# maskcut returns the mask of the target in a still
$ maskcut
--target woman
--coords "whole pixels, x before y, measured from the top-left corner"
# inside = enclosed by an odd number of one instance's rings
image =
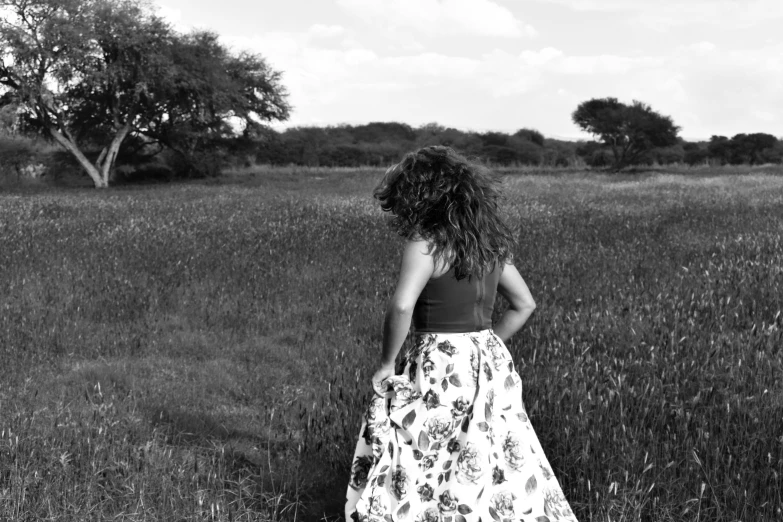
[[[498,216],[498,183],[484,168],[471,163],[448,147],[427,147],[410,154],[389,170],[374,194],[384,210],[393,213],[392,227],[406,239],[398,284],[386,312],[381,364],[371,379],[375,393],[364,420],[351,471],[346,506],[346,520],[378,522],[405,520],[426,522],[515,521],[576,521],[530,424],[521,399],[521,382],[504,343],[522,327],[536,306],[526,284],[512,263],[513,239],[509,229]],[[415,332],[412,348],[403,357],[402,371],[395,375],[394,362],[413,321]],[[510,307],[494,327],[490,321],[497,291],[508,301]]]

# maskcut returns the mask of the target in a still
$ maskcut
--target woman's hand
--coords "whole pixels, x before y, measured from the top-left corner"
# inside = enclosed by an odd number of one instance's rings
[[[391,377],[395,374],[393,365],[389,366],[384,365],[379,368],[373,375],[371,380],[373,389],[376,394],[384,398],[386,390],[382,383],[388,378]]]

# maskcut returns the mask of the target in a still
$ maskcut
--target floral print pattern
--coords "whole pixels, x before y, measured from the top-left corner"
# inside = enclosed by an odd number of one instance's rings
[[[508,434],[503,443],[503,452],[505,459],[506,467],[509,471],[516,472],[521,471],[525,463],[525,459],[520,442],[515,433],[508,433]]]
[[[465,448],[461,451],[457,461],[457,470],[456,475],[457,481],[461,484],[478,484],[485,471],[482,464],[487,460],[484,455],[480,454],[474,443],[468,442]]]
[[[515,514],[513,501],[516,500],[516,496],[508,490],[496,493],[491,497],[490,506],[490,514],[495,514],[504,519],[509,518],[514,518]]]
[[[351,470],[346,505],[346,519],[362,522],[478,522],[577,522],[575,517],[549,464],[527,416],[521,397],[521,380],[502,341],[490,330],[460,334],[419,334],[406,356],[403,371],[387,380],[389,391],[385,397],[374,396],[365,413]]]
[[[439,512],[437,508],[429,508],[424,511],[416,518],[417,522],[440,522],[440,516]]]
[[[433,496],[434,490],[432,486],[426,483],[425,484],[417,488],[417,493],[419,494],[421,502],[427,502],[433,500]]]
[[[374,461],[373,457],[368,455],[363,455],[356,458],[353,463],[349,485],[355,489],[361,489],[365,487],[367,483],[369,473],[372,468]]]
[[[457,499],[453,496],[449,490],[448,490],[440,495],[439,499],[438,508],[440,512],[445,515],[453,514],[457,508]]]
[[[391,484],[391,492],[398,501],[408,495],[408,488],[410,481],[405,469],[402,466],[398,465],[392,475]]]

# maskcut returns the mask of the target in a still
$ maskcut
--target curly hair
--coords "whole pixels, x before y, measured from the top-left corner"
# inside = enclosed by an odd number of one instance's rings
[[[435,263],[450,263],[458,280],[468,277],[481,277],[512,258],[514,243],[512,232],[499,216],[498,203],[500,195],[498,178],[483,166],[470,161],[447,146],[429,146],[407,154],[400,162],[389,168],[373,194],[384,211],[392,212],[391,228],[406,239],[421,238],[429,242]]]

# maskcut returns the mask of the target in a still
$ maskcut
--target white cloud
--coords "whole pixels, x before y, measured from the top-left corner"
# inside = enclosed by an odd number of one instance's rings
[[[754,116],[760,120],[767,122],[773,122],[778,121],[779,117],[775,113],[763,110],[754,110]]]
[[[716,45],[711,42],[707,41],[703,41],[701,42],[695,43],[686,47],[690,50],[701,53],[708,53],[713,51],[716,49]]]
[[[344,58],[345,63],[351,66],[355,66],[366,63],[375,61],[379,58],[373,51],[361,48],[354,49],[350,49],[344,52]]]
[[[550,62],[562,56],[564,54],[560,50],[551,47],[547,47],[537,51],[524,50],[520,55],[521,60],[528,65],[535,66],[541,66]]]
[[[667,100],[667,105],[683,104],[688,101],[689,97],[683,83],[685,80],[685,75],[674,68],[662,68],[653,69],[644,69],[639,71],[635,79],[636,88],[636,92],[633,93],[633,97],[643,100],[647,97],[653,96],[657,99],[663,99]]]
[[[664,30],[670,27],[694,24],[724,24],[729,23],[735,26],[750,26],[760,22],[783,17],[783,3],[779,0],[620,0],[537,0],[538,2],[560,4],[577,11],[624,12],[631,14],[636,22],[657,29]]]
[[[398,75],[426,77],[433,77],[441,79],[454,78],[468,78],[474,75],[479,65],[479,60],[450,56],[430,52],[411,56],[397,56],[383,59],[382,65],[385,69]]]
[[[317,38],[327,38],[337,36],[343,34],[346,30],[341,26],[337,25],[333,25],[313,24],[309,29],[309,34]]]
[[[419,85],[413,82],[390,82],[386,81],[382,82],[358,82],[345,83],[345,88],[359,90],[364,92],[381,93],[394,93],[414,89]]]
[[[659,58],[645,57],[635,58],[605,54],[599,55],[567,56],[559,49],[549,47],[536,51],[525,50],[519,56],[519,60],[527,67],[539,68],[544,71],[558,74],[573,75],[607,74],[612,75],[623,74],[635,69],[656,64],[660,62]]]
[[[563,58],[562,62],[556,70],[565,74],[578,75],[600,75],[604,74],[609,75],[620,75],[628,73],[653,64],[658,59],[648,57],[634,58],[615,55],[601,54],[603,55],[583,56],[572,56]]]
[[[707,137],[713,134],[730,135],[741,132],[768,132],[777,134],[783,121],[780,112],[780,93],[783,89],[783,45],[778,44],[761,48],[723,52],[702,52],[698,49],[681,49],[674,58],[668,59],[666,71],[657,71],[657,82],[648,77],[644,78],[657,86],[656,97],[672,107],[671,112],[675,122],[683,126],[683,133],[689,136]]]
[[[526,62],[521,56],[512,54],[500,49],[496,49],[482,56],[476,80],[481,89],[497,98],[506,98],[526,93],[539,85],[542,75],[540,70]]]
[[[474,81],[495,98],[513,97],[548,86],[556,92],[572,94],[572,83],[577,87],[586,80],[593,80],[597,78],[617,84],[624,84],[651,67],[660,66],[663,60],[653,57],[644,57],[632,58],[614,55],[600,55],[568,56],[561,50],[551,47],[546,47],[537,51],[527,50],[515,55],[499,49],[482,55],[478,65]],[[675,87],[670,78],[661,74],[654,79],[659,83],[666,83],[665,89],[672,91]],[[570,86],[567,91],[560,84]],[[677,91],[677,96],[683,95]],[[649,77],[646,82],[652,81]]]
[[[377,23],[388,28],[409,27],[425,34],[470,34],[486,36],[513,37],[529,36],[534,37],[537,33],[532,26],[522,24],[509,9],[490,0],[396,0],[392,1],[382,0],[337,0],[338,5],[345,10],[371,23]]]
[[[523,28],[524,35],[531,39],[535,38],[538,36],[538,32],[533,26],[529,24],[525,24]]]

